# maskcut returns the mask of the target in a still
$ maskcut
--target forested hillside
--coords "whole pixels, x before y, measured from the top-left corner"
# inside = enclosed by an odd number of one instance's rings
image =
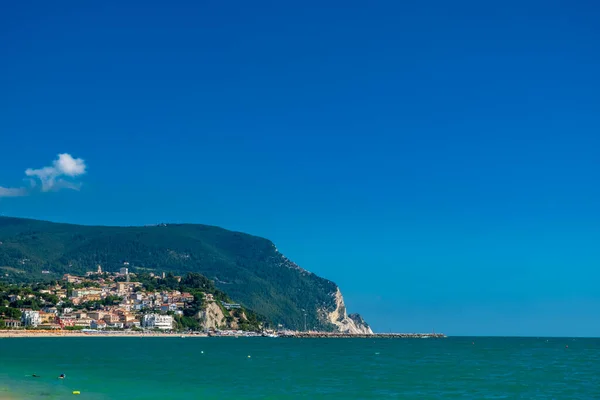
[[[64,273],[82,274],[96,269],[97,264],[107,271],[116,271],[126,263],[132,272],[176,273],[198,272],[214,281],[215,285],[232,298],[242,302],[245,306],[270,319],[273,323],[297,329],[304,327],[306,310],[306,325],[323,330],[332,330],[336,327],[323,316],[323,311],[332,312],[336,309],[335,294],[338,287],[332,282],[305,271],[282,255],[269,240],[212,226],[185,224],[162,224],[154,226],[128,227],[83,226],[24,219],[0,217],[0,271],[3,280],[11,282],[61,278]]]

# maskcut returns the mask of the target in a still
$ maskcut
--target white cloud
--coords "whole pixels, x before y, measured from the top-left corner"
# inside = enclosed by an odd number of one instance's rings
[[[84,160],[80,158],[75,158],[66,152],[58,155],[57,159],[53,161],[52,165],[37,169],[28,168],[25,172],[26,176],[29,177],[30,188],[21,187],[17,188],[8,188],[0,186],[0,197],[13,197],[26,196],[38,188],[43,192],[54,191],[62,189],[67,189],[80,190],[81,184],[75,179],[86,173],[87,167]]]
[[[66,188],[78,190],[80,186],[78,183],[63,179],[66,178],[74,178],[86,173],[86,165],[84,160],[80,158],[75,159],[68,153],[58,154],[58,158],[54,161],[52,165],[38,169],[27,169],[25,173],[29,177],[37,178],[41,183],[41,188],[44,192]]]
[[[0,187],[0,197],[19,197],[24,196],[28,194],[28,192],[26,188],[10,188]]]

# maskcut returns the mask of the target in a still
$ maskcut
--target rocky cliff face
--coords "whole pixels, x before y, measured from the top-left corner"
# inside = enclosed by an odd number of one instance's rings
[[[202,328],[207,329],[218,329],[225,326],[226,322],[226,318],[221,309],[217,304],[213,302],[209,302],[206,306],[205,310],[200,312],[198,316],[201,320],[201,324]]]
[[[358,314],[352,314],[348,315],[342,293],[338,287],[335,292],[331,293],[332,301],[333,306],[317,310],[318,317],[323,326],[330,326],[335,332],[354,334],[373,334],[372,330],[363,318]],[[201,325],[203,329],[238,329],[240,321],[248,319],[243,312],[238,316],[234,318],[227,318],[222,309],[215,301],[208,301],[204,310],[199,312],[198,317],[201,321]]]
[[[360,315],[356,314],[348,315],[342,294],[339,288],[337,288],[336,292],[332,293],[335,306],[334,310],[320,309],[319,312],[319,318],[323,320],[323,322],[329,323],[336,327],[336,330],[342,333],[361,334],[374,334],[368,324],[364,321]]]
[[[224,313],[222,308],[214,301],[208,301],[204,310],[200,311],[197,316],[201,320],[201,328],[210,330],[225,329],[230,329],[235,330],[240,329],[240,324],[249,321],[244,311],[241,310],[234,315],[227,313],[227,315]]]

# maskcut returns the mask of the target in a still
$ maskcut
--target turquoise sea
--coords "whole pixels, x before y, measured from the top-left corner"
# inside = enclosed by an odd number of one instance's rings
[[[368,339],[201,338],[36,338],[0,339],[0,398],[29,399],[73,399],[73,390],[81,391],[79,399],[389,399],[600,399],[600,339],[532,338]],[[56,379],[61,372],[67,375],[65,380]]]

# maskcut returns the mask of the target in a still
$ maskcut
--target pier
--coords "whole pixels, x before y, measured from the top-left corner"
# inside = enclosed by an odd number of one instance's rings
[[[435,339],[446,338],[446,335],[442,333],[386,333],[364,334],[337,333],[317,332],[293,332],[278,335],[281,337],[306,338],[355,338],[378,339],[416,339],[420,338],[422,339],[431,338]]]

